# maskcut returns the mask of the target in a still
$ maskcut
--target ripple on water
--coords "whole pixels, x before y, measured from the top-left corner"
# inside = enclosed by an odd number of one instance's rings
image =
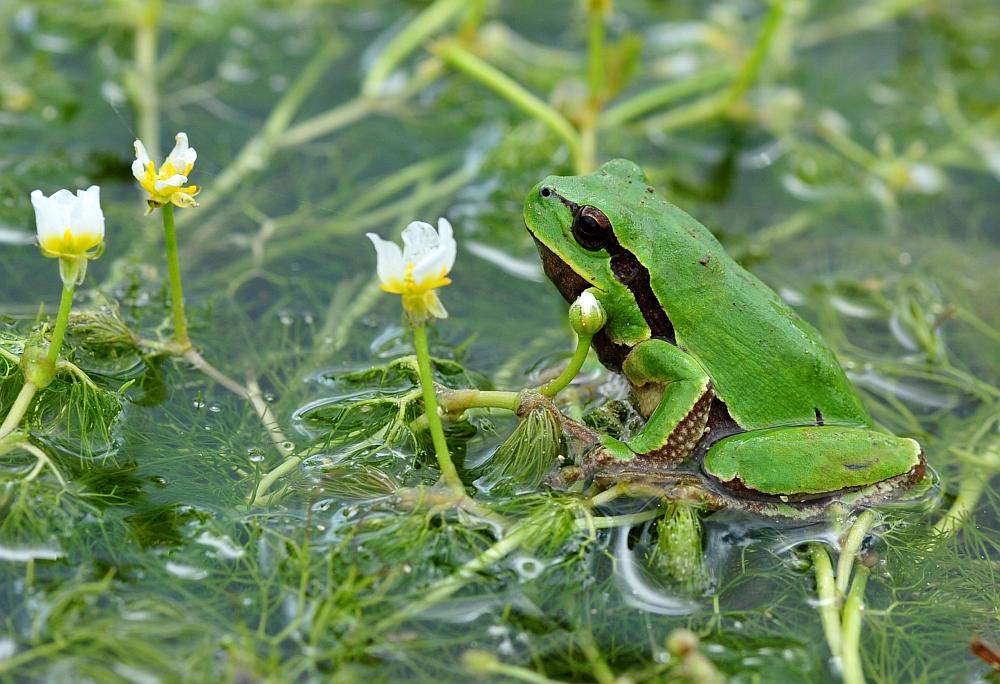
[[[165,563],[165,569],[171,574],[177,577],[184,579],[198,580],[205,579],[209,574],[207,570],[169,561]]]
[[[36,560],[57,560],[63,557],[64,553],[60,549],[52,547],[12,547],[0,546],[0,561],[20,562],[23,563]]]
[[[628,543],[631,526],[624,526],[617,529],[614,545],[614,554],[616,561],[616,581],[624,599],[630,606],[656,614],[677,616],[691,614],[699,608],[698,603],[687,598],[671,595],[649,584],[643,574],[642,568],[635,558],[635,551],[629,547]]]

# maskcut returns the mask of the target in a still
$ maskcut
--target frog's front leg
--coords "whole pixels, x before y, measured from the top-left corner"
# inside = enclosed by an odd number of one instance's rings
[[[657,462],[676,463],[687,457],[702,437],[708,418],[713,393],[709,376],[693,357],[665,340],[651,339],[636,345],[624,360],[623,371],[633,388],[637,408],[647,421],[640,431],[625,442],[606,437],[600,441],[616,461],[630,460],[637,456],[655,458]]]

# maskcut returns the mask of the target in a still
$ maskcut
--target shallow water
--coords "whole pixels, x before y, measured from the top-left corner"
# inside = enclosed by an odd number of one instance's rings
[[[72,356],[109,395],[91,412],[114,418],[107,433],[64,410],[70,390],[29,416],[33,439],[70,483],[64,489],[49,468],[28,481],[34,458],[20,451],[0,456],[0,681],[462,681],[479,671],[488,680],[513,681],[529,672],[558,681],[670,681],[682,668],[664,640],[678,626],[698,634],[701,653],[734,681],[837,681],[821,626],[808,541],[836,547],[843,523],[783,525],[724,510],[704,519],[704,564],[694,585],[669,580],[647,558],[656,534],[648,522],[596,530],[577,528],[581,496],[541,488],[529,495],[476,494],[510,520],[537,520],[536,530],[511,553],[486,564],[455,593],[427,599],[499,539],[490,519],[404,506],[392,492],[436,479],[428,445],[400,428],[398,402],[413,393],[413,374],[389,364],[412,350],[395,297],[378,291],[367,230],[389,237],[411,220],[451,219],[460,246],[452,284],[441,292],[450,317],[432,327],[432,352],[458,364],[438,367],[439,381],[454,387],[522,388],[573,348],[562,299],[544,278],[520,215],[524,194],[545,174],[573,172],[566,148],[548,130],[490,90],[450,70],[422,77],[429,53],[418,49],[389,85],[417,89],[365,111],[358,87],[380,50],[423,7],[423,3],[215,3],[163,8],[157,22],[158,102],[153,103],[135,66],[138,2],[112,9],[81,2],[37,5],[16,0],[1,7],[0,229],[3,347],[18,353],[43,301],[51,313],[58,303],[57,267],[32,245],[30,191],[101,184],[108,246],[76,298],[76,311],[114,310],[143,339],[169,335],[169,304],[158,214],[149,217],[131,176],[132,139],[155,132],[164,151],[176,129],[186,131],[199,154],[192,180],[203,186],[202,207],[177,211],[191,334],[204,357],[241,383],[254,383],[304,462],[279,482],[278,495],[265,506],[246,507],[256,483],[282,459],[248,404],[183,361],[69,334]],[[870,681],[983,681],[989,668],[968,652],[973,633],[998,642],[998,496],[988,485],[956,535],[932,544],[932,529],[971,482],[992,482],[1000,468],[998,358],[1000,347],[1000,192],[1000,15],[988,1],[967,0],[944,7],[930,3],[790,3],[759,79],[731,116],[662,119],[699,98],[690,96],[598,133],[597,161],[626,156],[642,164],[656,189],[708,225],[732,252],[818,326],[839,355],[879,425],[920,439],[941,486],[915,501],[879,507],[879,523],[862,548],[872,571],[865,593],[860,655]],[[760,3],[656,3],[616,2],[608,37],[639,36],[643,55],[617,104],[662,82],[744,64],[767,9]],[[586,22],[579,5],[512,2],[488,9],[475,44],[485,58],[573,117],[583,107]],[[499,411],[454,425],[448,437],[471,482],[516,421]],[[565,401],[578,416],[617,388],[595,367]],[[620,499],[597,514],[642,513],[654,502]],[[6,413],[21,379],[7,367],[0,403]]]

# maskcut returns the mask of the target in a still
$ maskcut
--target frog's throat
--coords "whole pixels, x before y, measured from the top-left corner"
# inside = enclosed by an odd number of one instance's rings
[[[572,303],[587,289],[593,285],[581,276],[536,237],[533,237],[543,266],[543,270],[567,302]],[[620,372],[625,359],[631,350],[630,346],[616,343],[608,336],[606,328],[599,331],[592,339],[592,345],[602,364],[614,372]]]

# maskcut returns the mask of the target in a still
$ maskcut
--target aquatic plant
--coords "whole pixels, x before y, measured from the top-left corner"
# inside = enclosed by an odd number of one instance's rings
[[[0,176],[0,274],[5,284],[0,323],[0,414],[18,425],[0,444],[0,680],[277,680],[670,681],[959,680],[985,676],[990,666],[969,653],[969,638],[997,641],[998,457],[996,184],[1000,126],[996,111],[1000,37],[990,3],[858,2],[503,4],[438,0],[427,3],[213,3],[171,8],[139,0],[104,7],[13,1],[0,8],[4,171]],[[611,155],[637,158],[656,187],[711,226],[730,249],[823,331],[881,427],[920,439],[938,479],[910,499],[818,524],[788,527],[730,511],[713,514],[544,478],[577,456],[568,425],[627,432],[637,419],[616,382],[587,358],[592,318],[581,301],[574,327],[560,324],[566,309],[544,286],[517,215],[523,193],[547,173],[586,172]],[[452,218],[461,250],[451,273],[447,325],[438,321],[417,346],[364,252],[366,231],[388,236],[420,215]],[[109,228],[106,255],[75,274],[65,314],[47,315],[51,280],[30,244],[30,189],[99,185]],[[194,211],[174,212],[195,158],[187,142],[156,169],[163,129],[191,131],[205,182]],[[167,268],[157,231],[143,229],[134,196],[135,179],[163,213]],[[46,365],[61,324],[52,381],[14,409],[31,372]],[[465,496],[436,489],[441,436]],[[133,159],[127,143],[137,137],[149,147]]]

